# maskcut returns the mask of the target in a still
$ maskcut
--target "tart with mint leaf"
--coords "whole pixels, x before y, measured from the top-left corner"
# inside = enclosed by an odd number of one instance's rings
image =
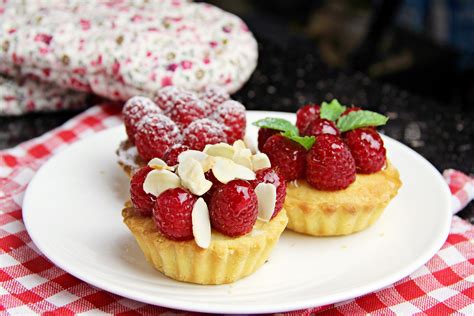
[[[363,230],[375,223],[391,200],[395,197],[401,185],[398,171],[387,159],[383,141],[375,127],[386,124],[388,118],[383,115],[356,107],[347,107],[340,104],[336,99],[328,103],[324,102],[320,105],[306,105],[297,111],[296,126],[283,119],[266,118],[253,123],[259,127],[258,142],[259,150],[268,156],[273,167],[281,173],[287,181],[287,193],[284,205],[288,216],[288,228],[296,232],[316,236],[328,236],[347,235]]]

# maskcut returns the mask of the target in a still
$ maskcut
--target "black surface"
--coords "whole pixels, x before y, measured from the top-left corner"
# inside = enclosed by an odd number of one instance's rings
[[[310,102],[320,102],[337,97],[342,104],[353,104],[386,114],[391,118],[387,126],[383,127],[381,131],[409,146],[426,158],[440,171],[449,168],[454,168],[470,174],[474,173],[473,149],[474,129],[474,116],[472,111],[462,110],[461,106],[454,104],[442,104],[432,99],[415,95],[390,85],[374,81],[360,72],[348,72],[332,69],[322,63],[312,42],[303,38],[272,29],[259,19],[247,19],[259,42],[260,57],[258,67],[249,81],[234,97],[252,110],[272,110],[294,112],[300,106]],[[67,112],[53,114],[32,114],[21,117],[9,118],[0,118],[0,148],[7,148],[26,140],[42,134],[77,114],[77,111]],[[474,224],[474,206],[472,202],[460,215]]]

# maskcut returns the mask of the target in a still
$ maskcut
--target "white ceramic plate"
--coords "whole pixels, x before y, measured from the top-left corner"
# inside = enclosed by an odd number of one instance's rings
[[[406,276],[429,260],[442,245],[447,237],[451,220],[449,191],[441,176],[431,164],[409,148],[390,138],[384,136],[389,158],[400,171],[403,185],[398,195],[390,204],[376,224],[364,231],[351,236],[332,238],[316,238],[285,231],[268,262],[254,274],[231,285],[205,286],[182,283],[167,278],[149,266],[128,229],[122,222],[121,211],[123,204],[128,198],[128,179],[116,163],[115,149],[120,141],[125,138],[124,128],[121,126],[104,131],[72,145],[48,161],[38,172],[28,187],[24,201],[23,218],[30,236],[39,249],[53,262],[76,277],[105,290],[143,302],[184,310],[218,313],[264,313],[294,310],[337,302],[356,297],[387,286]],[[295,114],[248,111],[249,122],[271,115],[294,120]],[[255,140],[257,129],[250,125],[247,131]]]

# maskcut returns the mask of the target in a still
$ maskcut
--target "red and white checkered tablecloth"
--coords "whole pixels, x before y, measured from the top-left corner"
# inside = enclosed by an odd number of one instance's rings
[[[15,314],[48,313],[60,314],[95,313],[101,312],[126,315],[143,314],[162,314],[171,310],[149,305],[120,297],[89,285],[70,275],[54,265],[40,253],[30,239],[23,223],[21,206],[25,188],[40,166],[52,155],[77,140],[109,127],[115,126],[121,123],[120,110],[112,105],[100,105],[90,109],[58,128],[38,138],[31,140],[11,149],[0,151],[0,313]],[[314,313],[333,315],[343,314],[360,315],[369,313],[377,315],[410,314],[426,314],[433,315],[456,313],[470,315],[474,315],[474,226],[455,216],[453,220],[449,237],[439,252],[426,264],[409,276],[386,288],[358,298],[336,304],[287,313],[291,315],[308,315]],[[458,209],[464,206],[473,196],[473,179],[458,172],[450,170],[444,173],[453,194],[453,207]],[[170,311],[174,313],[190,314],[186,312]]]

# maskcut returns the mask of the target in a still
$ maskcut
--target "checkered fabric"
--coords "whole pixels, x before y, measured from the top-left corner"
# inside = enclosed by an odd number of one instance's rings
[[[22,144],[12,149],[0,151],[0,313],[17,314],[46,313],[64,315],[82,313],[110,313],[124,315],[153,315],[167,313],[188,315],[189,313],[176,311],[132,301],[91,286],[72,276],[55,266],[39,252],[29,237],[22,221],[21,205],[26,186],[40,166],[52,155],[77,140],[109,127],[115,126],[121,123],[118,107],[105,104],[90,109],[58,128],[38,138]],[[315,313],[326,315],[337,315],[341,314],[360,315],[370,313],[375,315],[416,314],[442,315],[454,313],[470,315],[474,315],[474,226],[455,216],[453,220],[450,235],[440,251],[426,264],[409,276],[386,288],[370,294],[344,302],[307,310],[288,312],[287,315],[309,315]],[[454,196],[465,188],[466,183],[472,183],[472,179],[450,171],[445,174]]]

